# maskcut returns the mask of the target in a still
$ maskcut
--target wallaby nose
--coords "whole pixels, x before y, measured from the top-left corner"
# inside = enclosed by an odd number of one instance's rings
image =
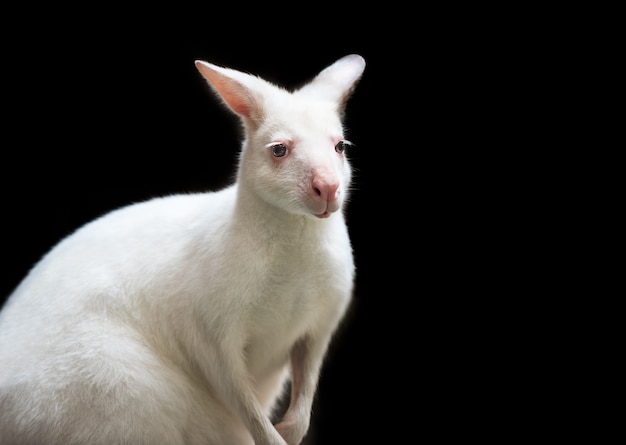
[[[332,179],[328,178],[324,176],[316,176],[312,182],[312,188],[315,195],[321,200],[325,202],[330,202],[335,201],[338,197],[340,192],[339,187],[340,183],[336,178]]]

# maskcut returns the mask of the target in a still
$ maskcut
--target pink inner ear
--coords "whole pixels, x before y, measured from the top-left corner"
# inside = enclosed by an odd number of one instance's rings
[[[196,62],[196,67],[209,82],[213,88],[233,111],[238,114],[245,117],[250,118],[252,113],[251,98],[247,89],[237,81],[209,68],[200,62]]]
[[[215,78],[211,81],[224,100],[232,109],[237,114],[250,118],[252,110],[249,101],[247,90],[239,85],[221,78]]]

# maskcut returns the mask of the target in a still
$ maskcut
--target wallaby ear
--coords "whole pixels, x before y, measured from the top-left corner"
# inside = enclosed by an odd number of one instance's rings
[[[259,82],[259,79],[249,74],[235,70],[218,66],[201,60],[195,60],[196,67],[212,88],[228,107],[237,114],[241,116],[259,122],[263,108],[261,104],[260,99],[255,93],[254,84]]]
[[[349,97],[352,93],[365,68],[365,61],[362,56],[355,54],[351,54],[341,58],[323,70],[309,83],[299,90],[307,94],[323,95],[328,99],[336,102],[339,106],[340,111],[342,112]]]

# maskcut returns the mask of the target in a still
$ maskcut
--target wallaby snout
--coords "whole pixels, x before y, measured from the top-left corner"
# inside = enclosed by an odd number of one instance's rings
[[[339,196],[340,192],[340,183],[337,177],[328,177],[325,175],[317,175],[313,178],[312,185],[314,193],[321,201],[328,202],[336,201]]]
[[[327,217],[332,213],[338,210],[341,206],[341,182],[338,176],[331,172],[316,172],[311,180],[312,193],[319,206],[323,208],[322,212],[317,214],[318,217]]]

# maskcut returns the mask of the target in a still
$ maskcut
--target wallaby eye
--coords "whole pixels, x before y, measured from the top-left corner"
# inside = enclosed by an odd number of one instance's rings
[[[338,153],[344,153],[345,149],[346,149],[347,143],[344,141],[340,141],[336,144],[335,149],[335,151]]]
[[[275,157],[284,157],[287,153],[287,147],[283,144],[275,144],[271,146],[272,155]]]

